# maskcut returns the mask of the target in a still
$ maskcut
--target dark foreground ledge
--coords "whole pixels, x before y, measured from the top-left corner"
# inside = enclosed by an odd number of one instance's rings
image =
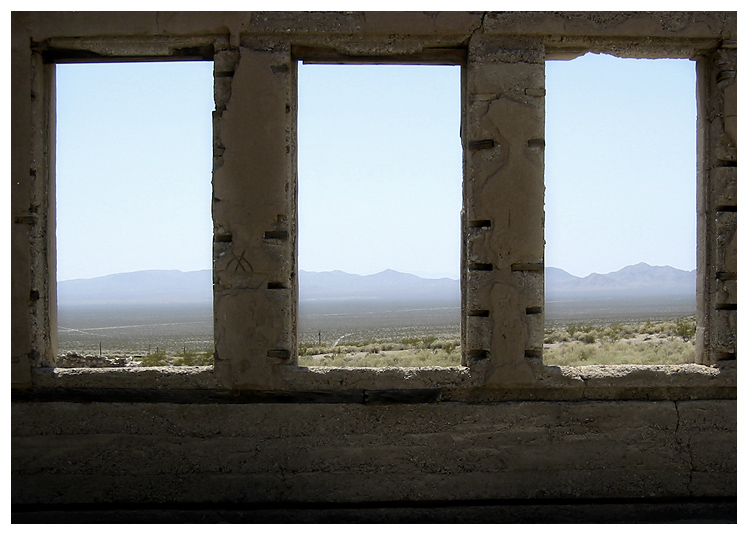
[[[33,389],[26,391],[17,391],[12,393],[12,401],[23,402],[69,402],[88,403],[95,402],[150,403],[208,404],[217,403],[221,404],[280,403],[349,403],[372,404],[401,403],[432,403],[440,400],[441,389],[346,390],[332,391],[280,391],[276,392],[260,391],[241,391],[237,392],[213,390],[157,389],[70,388],[58,389]]]
[[[404,503],[334,504],[327,503],[283,504],[72,504],[49,506],[26,505],[12,507],[12,523],[247,523],[495,523],[554,523],[675,523],[680,524],[697,523],[737,523],[737,498],[725,499],[651,500],[522,500]]]

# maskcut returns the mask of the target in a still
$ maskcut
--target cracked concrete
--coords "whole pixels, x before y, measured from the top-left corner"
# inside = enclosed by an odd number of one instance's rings
[[[737,492],[737,235],[737,16],[726,12],[560,12],[334,13],[242,12],[76,13],[16,12],[12,13],[12,386],[12,504],[28,509],[77,507],[228,506],[263,504],[371,505],[378,503],[554,503],[561,513],[576,503],[612,500],[640,506],[668,502],[682,515],[714,503],[732,504]],[[322,62],[443,63],[462,65],[463,73],[463,366],[450,368],[322,369],[296,366],[296,63],[306,56]],[[52,72],[54,62],[98,59],[198,59],[214,61],[213,197],[216,366],[209,368],[55,369],[54,163]],[[699,127],[698,286],[698,363],[684,366],[632,366],[550,367],[542,364],[544,232],[544,61],[576,57],[589,51],[644,58],[683,57],[698,60]]]

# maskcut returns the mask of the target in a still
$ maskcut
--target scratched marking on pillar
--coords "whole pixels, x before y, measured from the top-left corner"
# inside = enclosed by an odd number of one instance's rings
[[[232,259],[228,261],[226,268],[230,270],[232,263],[236,262],[236,267],[235,265],[234,271],[239,271],[240,269],[245,272],[249,271],[250,273],[254,271],[253,270],[251,265],[244,257],[246,250],[243,250],[241,255],[237,256],[234,253]]]

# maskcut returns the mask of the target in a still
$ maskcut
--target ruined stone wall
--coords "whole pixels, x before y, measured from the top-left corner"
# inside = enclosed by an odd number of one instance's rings
[[[12,19],[12,264],[13,504],[34,509],[72,504],[181,504],[463,502],[473,500],[730,499],[736,496],[736,290],[737,268],[736,213],[736,13],[322,13],[244,12],[240,13],[14,13]],[[439,63],[463,66],[462,367],[429,369],[316,369],[297,366],[296,163],[296,66],[298,61],[357,63]],[[178,369],[55,369],[56,322],[54,248],[54,63],[69,61],[118,61],[167,58],[213,60],[215,90],[213,169],[215,367]],[[698,76],[698,365],[552,368],[542,363],[544,235],[544,60],[571,58],[589,51],[632,57],[696,59]]]

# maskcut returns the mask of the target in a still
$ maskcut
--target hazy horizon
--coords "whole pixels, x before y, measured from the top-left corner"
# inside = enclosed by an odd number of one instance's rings
[[[130,273],[138,273],[150,271],[177,271],[183,273],[192,273],[212,270],[212,268],[206,268],[195,270],[182,270],[175,268],[169,268],[163,269],[156,268],[152,269],[148,269],[120,272],[103,274],[92,277],[79,277],[68,279],[60,279],[56,282],[64,282],[78,280],[86,280]],[[301,269],[300,272],[315,273],[325,273],[342,272],[349,275],[368,276],[379,274],[388,271],[394,271],[402,274],[413,275],[423,279],[429,279],[436,280],[444,278],[457,281],[460,277],[424,277],[413,273],[401,271],[390,268],[385,268],[383,270],[371,273],[355,273],[338,269],[334,270],[318,271]],[[644,262],[636,262],[638,263],[626,265],[611,271],[602,273],[592,272],[586,275],[582,276],[575,275],[562,268],[554,266],[546,266],[545,269],[558,269],[564,271],[577,278],[584,278],[593,275],[607,275],[621,270],[625,268],[635,266],[641,263],[647,264],[651,267],[668,267],[686,272],[692,272],[697,269],[686,270],[665,264],[666,265],[655,265]]]

